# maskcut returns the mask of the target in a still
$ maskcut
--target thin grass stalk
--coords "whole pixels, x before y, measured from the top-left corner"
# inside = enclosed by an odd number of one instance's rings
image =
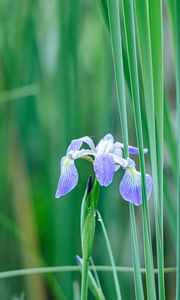
[[[179,27],[180,21],[180,1],[176,0],[176,10],[175,8],[176,16],[176,26],[175,30],[176,34],[176,82],[176,89],[177,109],[177,266],[176,285],[176,300],[180,300],[180,133],[179,135],[180,129],[180,25]]]
[[[156,221],[156,227],[161,227],[156,229],[157,249],[158,257],[159,279],[159,296],[161,300],[165,299],[165,286],[163,269],[164,267],[164,250],[163,227],[163,140],[164,106],[164,80],[163,76],[164,72],[163,67],[163,31],[162,4],[162,0],[149,0],[149,9],[150,31],[151,46],[152,58],[152,70],[153,78],[154,100],[155,118],[156,140],[157,167],[158,187],[158,197],[159,209],[157,213],[156,211],[157,216]]]
[[[164,132],[166,132],[165,137],[165,141],[167,145],[168,151],[169,156],[170,156],[171,162],[172,174],[175,182],[177,179],[177,152],[176,137],[173,126],[172,125],[171,119],[170,110],[169,100],[167,96],[167,93],[165,93],[164,108]]]
[[[114,279],[115,287],[116,292],[117,300],[121,300],[122,298],[119,283],[117,274],[115,266],[115,263],[111,247],[110,243],[106,229],[106,228],[102,219],[101,215],[98,210],[97,212],[98,218],[99,223],[100,222],[103,233],[106,243],[110,260],[112,266],[112,270]]]
[[[102,290],[101,285],[98,274],[96,268],[96,267],[92,258],[91,256],[90,259],[90,265],[94,267],[93,274],[92,276],[100,289]]]
[[[76,281],[74,281],[73,284],[73,299],[75,300],[79,300],[80,298],[80,290],[79,283]]]
[[[162,0],[149,0],[149,6],[150,28],[151,39],[152,59],[153,83],[154,93],[154,97],[156,125],[157,138],[156,142],[157,152],[158,181],[159,191],[159,195],[160,217],[162,237],[162,245],[163,243],[163,140],[164,106],[164,83],[163,72],[164,74],[163,65],[163,37],[162,26],[163,28],[162,19]]]
[[[128,59],[130,75],[131,93],[132,91],[133,108],[135,117],[135,121],[137,140],[139,149],[140,159],[140,167],[142,175],[142,189],[143,201],[142,205],[143,209],[143,220],[144,242],[145,262],[147,270],[146,278],[148,295],[149,299],[155,299],[156,295],[154,277],[152,272],[153,266],[152,246],[150,233],[150,229],[149,212],[148,208],[146,191],[145,170],[145,166],[143,150],[143,140],[142,125],[140,103],[139,80],[138,76],[137,57],[136,47],[135,26],[134,9],[133,0],[125,1],[123,3],[125,26],[126,40],[128,52]]]
[[[124,76],[123,61],[122,50],[121,33],[120,26],[119,3],[118,1],[111,1],[107,1],[109,17],[110,31],[114,64],[116,83],[118,100],[118,104],[120,120],[122,132],[122,137],[124,145],[124,154],[127,159],[128,156],[128,124],[127,119],[126,100],[125,89]],[[132,204],[129,204],[130,218],[131,230],[132,254],[135,273],[134,272],[135,284],[136,297],[138,295],[140,300],[144,298],[143,293],[142,281],[141,277],[140,268],[140,262],[139,257],[137,236],[136,227],[136,223],[135,219],[134,208]]]
[[[157,154],[156,147],[157,147],[156,136],[155,119],[154,98],[153,72],[152,58],[151,41],[150,31],[149,12],[149,7],[147,1],[135,0],[136,15],[137,25],[137,30],[139,42],[139,47],[141,64],[144,92],[148,125],[149,138],[150,142],[150,149],[152,169],[152,174],[154,187],[153,191],[154,193],[155,215],[156,240],[157,254],[157,260],[159,273],[158,275],[159,299],[165,299],[164,275],[163,272],[164,263],[163,254],[163,246],[162,227],[163,221],[161,220],[162,216],[161,202],[160,197],[158,181],[159,176],[157,175],[162,173],[160,171],[158,174]],[[155,63],[153,60],[153,64]]]
[[[131,228],[131,240],[134,242],[132,242],[136,248],[136,249],[133,254],[134,275],[135,290],[136,300],[142,300],[144,299],[144,295],[142,281],[140,266],[140,261],[138,247],[137,238],[136,223],[132,223],[135,222],[135,214],[134,210],[132,206],[130,206],[130,217],[132,221],[130,222]],[[134,256],[137,255],[136,257]]]
[[[57,273],[72,272],[78,272],[82,271],[80,266],[76,266],[70,265],[72,266],[52,266],[48,267],[30,268],[22,269],[7,271],[0,272],[0,279],[5,279],[15,277],[30,275],[35,274]],[[132,273],[134,272],[134,268],[132,267],[115,266],[116,272],[127,273]],[[104,266],[98,265],[100,266],[96,266],[96,270],[99,272],[112,272],[112,266]],[[164,272],[168,274],[171,273],[175,273],[176,271],[176,267],[171,267],[167,268],[164,268]],[[145,274],[146,273],[146,269],[145,268],[141,268],[141,273]],[[157,269],[153,269],[154,274],[155,274],[159,273]],[[93,271],[94,267],[90,266],[88,270]]]

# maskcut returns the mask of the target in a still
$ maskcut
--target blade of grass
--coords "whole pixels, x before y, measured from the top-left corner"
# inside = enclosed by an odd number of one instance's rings
[[[156,125],[157,138],[156,142],[157,152],[158,181],[159,191],[160,220],[161,224],[162,244],[163,246],[163,133],[164,111],[164,99],[163,66],[163,49],[162,18],[162,0],[149,0],[149,8],[150,30],[151,43],[152,55],[152,64],[153,78],[154,98]],[[162,292],[161,296],[165,297],[164,292]],[[161,287],[164,289],[164,286]]]
[[[168,179],[168,175],[165,174],[164,177],[164,192],[165,200],[164,198],[165,203],[164,205],[167,213],[165,214],[168,220],[172,234],[172,239],[176,244],[176,236],[177,232],[176,230],[177,226],[176,217],[176,210],[174,205],[173,204],[171,191],[169,187]]]
[[[0,279],[4,279],[9,278],[23,276],[37,274],[52,273],[71,272],[77,272],[81,271],[81,267],[77,266],[54,266],[52,267],[30,268],[25,269],[21,269],[8,271],[0,272]],[[123,272],[132,273],[134,272],[134,268],[130,267],[122,267],[116,266],[115,268],[117,272]],[[101,272],[112,272],[113,269],[112,266],[96,266],[96,269]],[[166,273],[171,273],[176,272],[176,267],[168,267],[170,268],[165,268],[164,271]],[[141,268],[141,273],[146,273],[146,269],[145,268]],[[158,273],[158,272],[157,268],[152,271],[156,274]],[[93,270],[95,268],[90,266],[89,270]]]
[[[79,283],[76,281],[74,281],[73,284],[73,299],[75,300],[79,300],[80,298],[80,290]]]
[[[142,183],[144,192],[142,193],[146,194],[145,177],[145,168],[143,150],[143,145],[141,117],[140,107],[139,102],[140,104],[139,82],[138,73],[137,60],[136,45],[135,28],[134,9],[133,2],[134,1],[131,0],[123,2],[123,7],[125,26],[126,40],[128,52],[128,59],[130,75],[130,81],[132,97],[134,114],[135,115],[136,131],[140,156],[140,165],[142,174],[144,178]],[[151,265],[151,268],[149,268],[147,276],[147,289],[152,292],[152,289],[154,289],[154,295],[155,293],[154,279],[151,271],[153,265],[152,254],[152,246],[150,240],[147,245],[145,242],[145,258],[147,267]],[[149,214],[148,210],[147,201],[147,197],[146,195],[144,200],[143,198],[143,217],[144,233],[146,237],[145,241],[147,241],[147,238],[150,239],[150,225],[149,221],[146,224],[146,220],[149,220]],[[151,263],[147,261],[149,255],[146,253],[151,252],[149,259],[151,259]],[[140,295],[137,295],[137,299],[139,299]],[[140,286],[138,291],[141,291]],[[147,235],[149,230],[149,236]],[[135,284],[138,286],[138,283]]]
[[[124,78],[123,69],[122,50],[121,35],[120,28],[119,5],[118,1],[108,1],[108,5],[109,13],[111,38],[112,44],[114,63],[115,72],[117,89],[119,110],[122,132],[124,147],[124,152],[126,158],[128,155],[128,128],[127,121],[126,102],[125,93]],[[143,195],[144,202],[143,209],[143,227],[144,231],[145,253],[145,258],[147,270],[147,281],[148,289],[152,299],[156,299],[155,292],[155,287],[153,275],[153,265],[151,244],[150,235],[150,229],[148,213],[147,200],[146,194],[145,173],[145,167],[142,171]],[[134,231],[134,238],[132,241],[132,249],[133,260],[137,263],[133,266],[136,268],[135,277],[138,273],[138,278],[134,277],[136,282],[140,277],[139,273],[140,265],[138,251],[136,231]],[[130,213],[130,217],[131,227],[132,229],[135,225],[134,214],[133,209],[134,211],[133,205],[129,205]],[[144,160],[143,151],[143,144],[141,144],[140,155],[141,160],[143,165],[143,158]],[[139,294],[143,295],[143,291],[139,291]],[[142,285],[137,286],[141,289]]]
[[[11,150],[9,154],[9,163],[11,184],[12,188],[13,200],[13,205],[14,215],[19,228],[23,228],[24,232],[29,238],[32,246],[38,255],[40,256],[40,248],[37,230],[36,230],[34,213],[32,205],[27,168],[20,145],[19,134],[14,120],[10,120],[12,121],[11,127],[12,126],[10,139],[11,145]],[[27,290],[30,298],[34,298],[37,292],[39,299],[47,299],[45,291],[44,283],[40,277],[35,277],[26,281],[27,286]],[[32,255],[24,248],[22,243],[20,243],[20,250],[22,262],[25,267],[32,266],[32,267],[37,264],[38,260]],[[32,287],[36,282],[36,292]],[[26,212],[26,214],[22,214],[22,210]],[[13,165],[13,168],[10,167]]]
[[[164,125],[165,139],[166,144],[167,144],[169,156],[170,156],[171,162],[172,171],[175,182],[176,181],[177,175],[177,162],[176,139],[174,131],[172,124],[170,113],[171,110],[170,109],[169,100],[167,96],[167,94],[165,94],[164,107]]]
[[[100,222],[103,233],[106,243],[106,244],[108,251],[109,257],[111,262],[113,275],[114,279],[115,287],[116,292],[117,300],[121,300],[122,299],[121,294],[118,278],[117,273],[115,267],[114,257],[113,256],[111,247],[107,232],[103,221],[101,216],[99,212],[100,211],[97,211],[98,219],[99,223]]]
[[[3,103],[9,101],[16,100],[27,97],[37,95],[39,91],[39,89],[38,85],[34,84],[30,84],[32,85],[28,85],[12,89],[0,92],[0,103]]]
[[[159,296],[160,299],[165,299],[164,277],[163,272],[163,267],[164,263],[163,252],[162,220],[162,213],[158,182],[158,174],[162,174],[162,170],[158,173],[157,157],[156,144],[157,146],[156,139],[155,116],[154,103],[154,96],[153,73],[152,59],[151,44],[150,27],[149,18],[149,9],[147,1],[136,0],[135,3],[136,12],[137,28],[141,65],[145,100],[148,125],[149,138],[150,142],[150,149],[154,189],[155,219],[156,236],[157,254],[157,258],[159,274],[158,278]],[[157,139],[161,142],[162,136]],[[162,184],[161,187],[160,185],[162,195]],[[162,103],[158,106],[161,107]]]
[[[48,264],[42,259],[34,248],[30,241],[28,236],[23,231],[18,228],[16,223],[15,223],[10,219],[6,216],[1,213],[0,214],[0,224],[7,232],[10,236],[12,236],[23,245],[23,246],[30,254],[32,256],[35,258],[37,263],[42,266],[46,268]],[[55,297],[58,299],[64,300],[65,296],[62,290],[61,291],[61,287],[54,276],[50,274],[46,277],[47,282]]]
[[[180,25],[179,27],[180,21],[180,1],[176,0],[176,10],[175,8],[176,16],[175,20],[176,22],[175,30],[176,36],[176,89],[177,109],[177,263],[177,267],[176,286],[176,299],[179,300],[180,298],[180,134],[179,136],[180,128]]]

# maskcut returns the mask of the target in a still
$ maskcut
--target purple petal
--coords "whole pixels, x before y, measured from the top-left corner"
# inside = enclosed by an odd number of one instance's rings
[[[135,163],[132,159],[128,158],[127,159],[129,169],[130,168],[134,168],[135,169],[136,164]]]
[[[55,197],[58,198],[68,193],[77,185],[78,179],[78,173],[74,163],[73,159],[70,158],[66,156],[62,158],[61,163],[61,174],[59,179],[56,193]]]
[[[114,176],[115,170],[115,163],[113,157],[108,154],[104,154],[104,155],[97,156],[94,162],[94,169],[97,179],[99,182],[101,186],[108,186],[112,181]]]
[[[122,144],[118,142],[114,143],[112,151],[113,154],[119,156],[119,157],[123,157],[122,145],[121,147]]]
[[[95,148],[94,143],[90,137],[86,136],[78,139],[72,140],[72,141],[67,150],[67,153],[72,150],[79,150],[83,143],[84,142],[92,149],[94,149]]]
[[[100,155],[106,154],[110,152],[113,148],[113,144],[114,140],[112,135],[110,134],[108,134],[103,137],[105,138],[102,138],[96,147],[97,153]]]
[[[130,146],[128,147],[129,153],[130,154],[139,154],[139,149],[136,147]],[[144,147],[143,152],[144,154],[148,152],[149,151],[145,148]]]
[[[120,193],[123,199],[138,206],[142,204],[142,200],[141,183],[141,173],[135,170],[137,169],[134,168],[130,168],[126,170],[125,174],[122,179],[119,187]],[[151,194],[152,186],[152,179],[150,175],[146,174],[146,181],[147,197],[149,201],[149,199]]]
[[[129,146],[128,147],[129,154],[139,154],[139,149],[137,147]],[[122,147],[120,148],[124,149],[124,144],[117,142],[114,144],[118,144],[118,147]],[[148,149],[144,148],[143,151],[143,152],[145,155],[148,151]]]

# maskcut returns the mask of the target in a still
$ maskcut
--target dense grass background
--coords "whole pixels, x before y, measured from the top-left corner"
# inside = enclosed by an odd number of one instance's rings
[[[92,167],[84,160],[77,162],[80,176],[78,187],[67,196],[59,200],[54,198],[59,172],[59,162],[71,140],[86,135],[91,136],[96,143],[105,133],[112,133],[116,139],[123,140],[119,120],[117,99],[106,2],[97,1],[63,0],[58,1],[2,0],[0,4],[0,212],[0,234],[1,238],[0,257],[0,271],[42,266],[76,265],[75,254],[81,254],[79,220],[81,202],[89,173],[93,174]],[[164,89],[164,139],[157,144],[157,153],[163,146],[164,154],[164,193],[162,198],[164,206],[164,267],[176,266],[176,173],[177,169],[176,148],[175,45],[175,11],[173,1],[164,1],[163,6],[163,26],[164,80],[160,78],[162,69],[153,70],[155,83]],[[41,276],[37,275],[5,279],[0,279],[0,299],[9,299],[26,299],[75,299],[80,281],[80,272],[68,272]],[[118,190],[119,180],[123,173],[119,172],[110,186],[101,190],[100,194],[99,209],[106,225],[117,266],[132,266],[129,208],[127,203],[121,199]],[[145,85],[143,69],[139,64],[145,64],[147,58],[147,69],[152,65],[161,67],[161,59],[156,56],[160,51],[153,54],[150,62],[145,47],[138,50],[138,64],[144,144],[150,150],[147,119],[148,115],[145,104],[147,94],[148,74],[145,78],[147,85]],[[127,104],[127,114],[129,137],[129,144],[137,145],[130,84],[127,48],[121,7],[120,11],[123,55]],[[93,257],[96,265],[106,265],[110,264],[101,227],[97,224],[95,241],[93,249]],[[119,277],[123,299],[135,299],[133,273],[120,272]],[[98,273],[106,299],[116,299],[112,272]],[[141,266],[144,265],[142,218],[142,207],[135,208]],[[156,22],[156,3],[150,0],[151,42],[154,47],[158,45],[158,30]],[[157,266],[154,202],[152,194],[149,204],[154,263]],[[175,295],[175,273],[165,273],[166,299],[173,299]],[[155,107],[156,125],[163,117],[162,110],[155,99]],[[151,173],[150,152],[146,155],[146,171]],[[142,37],[146,34],[146,25],[142,29]],[[136,1],[137,14],[140,2]],[[143,275],[143,285],[145,289],[145,276]],[[156,134],[161,130],[157,125]]]

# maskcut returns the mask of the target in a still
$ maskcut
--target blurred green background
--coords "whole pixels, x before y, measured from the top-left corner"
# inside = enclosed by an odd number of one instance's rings
[[[60,170],[60,158],[65,154],[67,147],[73,138],[90,135],[96,143],[107,133],[112,133],[116,139],[121,140],[121,136],[113,69],[111,48],[105,11],[100,1],[62,0],[43,1],[39,0],[0,0],[0,234],[1,238],[0,257],[0,271],[42,266],[76,265],[75,255],[81,254],[79,222],[81,200],[89,174],[94,174],[89,162],[83,161],[76,162],[80,174],[78,186],[69,195],[58,200],[54,197]],[[173,40],[171,31],[173,18],[170,6],[164,6],[164,34],[165,78],[165,158],[164,162],[165,176],[164,200],[165,206],[165,266],[174,266],[176,225],[175,220],[175,194],[176,160],[174,131],[175,93],[173,48],[171,46]],[[0,280],[0,299],[27,299],[31,300],[62,299],[74,299],[80,279],[80,272],[69,272],[42,276],[37,275]],[[108,231],[115,259],[116,265],[132,266],[128,204],[120,198],[118,188],[121,172],[119,172],[110,187],[101,189],[99,207]],[[95,265],[110,265],[109,259],[101,229],[97,223],[93,255]],[[123,43],[128,102],[129,141],[131,145],[137,145],[129,85],[126,48]],[[119,273],[123,299],[134,299],[133,273]],[[116,299],[112,273],[103,272],[99,273],[103,289],[107,299]],[[142,236],[141,207],[136,212],[140,254],[142,266],[144,266]],[[165,276],[168,299],[173,299],[175,284],[175,277],[172,273]],[[145,146],[148,147],[147,125],[146,116],[142,107]],[[150,202],[152,237],[154,236],[153,199]],[[145,165],[150,173],[149,154]],[[154,257],[156,257],[155,242],[153,242]]]

